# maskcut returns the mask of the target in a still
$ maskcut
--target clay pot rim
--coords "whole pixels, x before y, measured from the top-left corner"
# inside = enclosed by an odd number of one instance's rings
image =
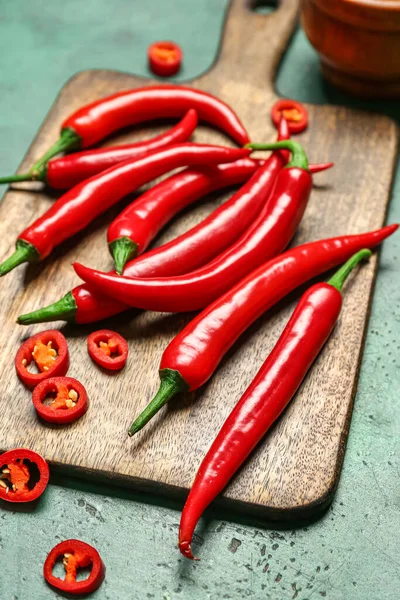
[[[351,24],[361,29],[382,30],[393,32],[400,30],[400,0],[310,0],[310,2],[318,6],[318,9],[345,23]]]

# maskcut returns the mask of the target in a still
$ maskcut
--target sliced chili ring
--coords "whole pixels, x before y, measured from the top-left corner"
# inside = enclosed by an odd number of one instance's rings
[[[48,584],[57,589],[64,592],[75,595],[80,594],[87,594],[93,592],[99,588],[105,577],[105,566],[98,552],[95,548],[84,542],[74,539],[70,539],[57,544],[50,552],[47,557],[44,564],[43,571],[44,576]],[[61,579],[53,575],[53,569],[56,561],[62,557],[66,573],[65,579]],[[78,568],[86,568],[91,566],[91,571],[89,577],[84,580],[77,581],[76,577]]]
[[[16,355],[15,361],[15,365],[17,373],[22,382],[29,388],[33,388],[42,381],[54,376],[63,376],[67,373],[69,366],[69,353],[66,339],[60,331],[56,330],[46,330],[35,335],[25,341],[19,349]],[[28,370],[29,365],[33,362],[35,362],[39,371],[38,373],[33,373]]]
[[[159,41],[150,45],[148,49],[148,56],[149,66],[152,72],[157,75],[163,77],[169,77],[175,74],[180,70],[183,54],[182,49],[175,43],[171,41]]]
[[[88,340],[88,352],[92,360],[104,368],[110,370],[121,370],[125,365],[127,360],[129,347],[125,339],[119,334],[113,331],[104,329],[105,330],[99,330],[89,335]]]
[[[17,503],[31,502],[39,498],[46,488],[49,480],[49,468],[46,461],[37,453],[28,449],[21,448],[8,451],[0,455],[0,499],[10,502]]]
[[[271,118],[276,128],[278,128],[282,116],[286,119],[290,133],[295,134],[303,132],[307,128],[308,122],[308,114],[304,105],[299,102],[289,99],[281,99],[276,101],[271,110]]]
[[[63,424],[70,423],[80,418],[87,411],[88,405],[87,393],[83,385],[75,379],[70,377],[53,377],[43,381],[34,388],[32,396],[32,402],[39,416],[44,420],[50,423]],[[45,404],[45,400],[49,398],[49,395],[55,395],[51,403]]]

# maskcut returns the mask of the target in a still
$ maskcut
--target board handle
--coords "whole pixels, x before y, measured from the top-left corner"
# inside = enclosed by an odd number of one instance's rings
[[[255,85],[264,91],[269,90],[273,93],[275,75],[280,61],[296,25],[299,4],[299,0],[278,0],[276,9],[268,14],[263,14],[253,9],[258,4],[257,0],[231,0],[227,10],[219,51],[216,61],[209,71],[196,81],[203,88],[211,87],[216,88],[221,80],[235,82],[242,86],[247,83],[251,83],[253,90]]]

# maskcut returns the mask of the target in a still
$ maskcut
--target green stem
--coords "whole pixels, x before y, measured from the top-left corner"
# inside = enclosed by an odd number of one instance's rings
[[[37,323],[48,322],[60,320],[64,320],[68,322],[75,323],[76,319],[77,305],[74,297],[72,293],[68,292],[64,297],[54,303],[30,313],[18,316],[17,323],[24,325],[29,325]]]
[[[145,426],[152,417],[173,397],[178,393],[187,391],[189,390],[189,386],[178,371],[170,369],[164,369],[160,371],[160,376],[161,382],[159,390],[154,398],[132,424],[128,432],[129,436],[132,436]]]
[[[341,267],[332,277],[327,283],[332,286],[341,292],[344,283],[346,279],[350,273],[359,262],[370,257],[372,253],[369,249],[364,249],[354,254],[345,264],[344,263]]]
[[[309,165],[307,156],[302,146],[297,142],[293,140],[283,140],[277,142],[264,144],[252,143],[248,144],[244,147],[250,148],[254,150],[264,150],[287,149],[292,153],[292,158],[290,162],[286,165],[286,168],[297,167],[308,171]]]
[[[35,262],[40,260],[40,256],[38,252],[34,246],[28,242],[21,239],[18,239],[16,243],[16,249],[14,253],[0,265],[0,277],[6,274],[12,270],[16,267],[25,262]]]
[[[34,179],[37,178],[37,175],[50,159],[59,153],[74,149],[80,148],[81,144],[81,138],[72,128],[66,128],[61,131],[60,137],[57,141],[32,167],[29,172]]]
[[[115,269],[118,274],[122,275],[123,271],[128,260],[137,256],[138,248],[138,244],[136,243],[128,237],[124,236],[116,239],[109,244],[109,248],[110,252],[113,257],[115,265]]]

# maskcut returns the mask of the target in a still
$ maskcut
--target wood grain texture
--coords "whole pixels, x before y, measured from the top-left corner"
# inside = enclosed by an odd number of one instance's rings
[[[131,311],[107,321],[105,326],[116,329],[130,341],[130,355],[127,368],[122,373],[110,375],[94,367],[86,352],[86,335],[97,326],[77,327],[59,325],[68,338],[71,356],[70,375],[80,380],[87,388],[91,404],[88,413],[77,423],[61,428],[38,423],[28,393],[17,380],[11,361],[21,341],[47,325],[24,328],[15,325],[16,316],[55,301],[79,282],[70,267],[73,259],[106,270],[112,266],[106,247],[106,227],[117,208],[57,250],[40,265],[19,268],[0,280],[3,326],[1,331],[0,378],[2,409],[1,448],[27,446],[78,475],[92,474],[164,493],[181,493],[189,488],[201,460],[223,422],[277,340],[299,296],[300,290],[256,322],[238,341],[209,383],[195,394],[186,394],[170,404],[136,437],[128,440],[126,428],[158,389],[158,362],[167,343],[192,317]],[[334,332],[291,405],[223,494],[232,506],[271,517],[289,519],[317,512],[331,500],[340,472],[349,425],[377,261],[374,257],[358,277],[352,276],[347,283],[342,316]],[[397,140],[396,126],[385,117],[329,106],[309,106],[310,128],[301,137],[312,161],[335,160],[335,170],[317,176],[312,197],[294,243],[378,228],[384,223],[394,166]],[[286,0],[276,12],[267,16],[251,12],[242,0],[234,0],[229,10],[220,55],[215,67],[192,84],[222,97],[238,112],[254,140],[268,140],[276,136],[269,119],[269,109],[276,96],[273,86],[274,73],[295,24],[298,0]],[[20,172],[24,172],[57,137],[60,121],[80,105],[116,91],[152,82],[114,71],[85,71],[72,78],[62,90],[21,165]],[[7,192],[0,207],[0,258],[7,257],[13,249],[16,235],[47,208],[55,197],[38,184],[20,184]],[[195,224],[228,195],[214,195],[177,218],[155,243],[161,244]],[[205,142],[227,142],[224,137],[213,130],[201,126],[194,140]],[[124,134],[109,141],[136,140],[160,129],[148,128]]]

